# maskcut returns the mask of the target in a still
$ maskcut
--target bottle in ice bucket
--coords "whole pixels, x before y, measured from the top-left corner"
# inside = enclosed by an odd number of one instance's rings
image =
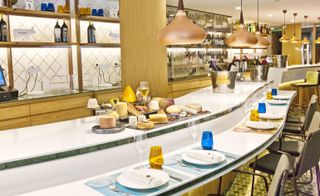
[[[258,122],[260,118],[259,119],[259,114],[257,109],[252,109],[250,115],[250,121],[254,121]]]
[[[162,150],[161,146],[153,146],[150,148],[149,163],[151,168],[156,169],[162,169],[162,166],[164,162],[162,151]]]

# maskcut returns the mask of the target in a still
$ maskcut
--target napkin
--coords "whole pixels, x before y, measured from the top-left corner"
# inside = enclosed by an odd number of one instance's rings
[[[191,150],[187,151],[186,155],[191,158],[194,159],[205,162],[211,163],[213,162],[215,158],[214,154],[206,151],[196,150]]]
[[[143,184],[144,185],[159,186],[164,183],[162,181],[162,180],[150,175],[146,172],[142,170],[137,170],[133,169],[125,172],[124,175],[127,179],[135,183]]]

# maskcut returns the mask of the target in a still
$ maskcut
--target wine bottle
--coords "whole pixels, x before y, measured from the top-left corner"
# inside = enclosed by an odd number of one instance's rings
[[[62,42],[62,30],[60,24],[59,26],[58,18],[55,26],[54,29],[54,38],[56,43],[61,42]]]
[[[96,32],[95,32],[96,30],[91,20],[89,23],[89,24],[87,32],[88,36],[88,43],[96,43]]]
[[[0,32],[1,38],[0,36],[0,41],[6,42],[7,40],[7,23],[4,21],[3,16],[4,15],[1,15],[0,26]]]
[[[68,27],[65,22],[65,18],[63,21],[63,24],[61,28],[61,36],[62,42],[68,42]]]

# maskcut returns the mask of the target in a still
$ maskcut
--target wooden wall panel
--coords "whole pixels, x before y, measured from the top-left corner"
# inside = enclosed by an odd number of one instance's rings
[[[283,43],[282,46],[282,54],[284,55],[288,55],[289,57],[289,65],[292,65],[301,64],[301,54],[300,50],[296,50],[301,48],[299,44]],[[288,25],[287,24],[287,29],[286,31],[287,35],[290,39],[293,37],[294,31],[294,25],[292,24]],[[295,25],[296,35],[301,41],[301,34],[302,36],[301,29],[302,25],[301,26],[301,23]]]
[[[82,108],[86,107],[88,101],[91,96],[89,93],[87,94],[69,98],[58,97],[60,98],[57,100],[48,101],[37,103],[31,103],[30,105],[30,109],[31,115],[43,114],[45,113],[58,111],[71,109],[76,108]]]
[[[91,116],[91,112],[89,109],[85,108],[80,108],[76,109],[72,109],[63,111],[49,113],[32,116],[31,117],[31,125],[39,125],[43,124],[52,123],[56,122],[69,120]]]
[[[25,118],[9,119],[11,120],[0,121],[0,130],[3,130],[12,129],[26,127],[31,125],[30,122],[30,117],[23,117]]]
[[[16,118],[25,117],[30,115],[29,105],[21,105],[19,106],[15,106],[4,108],[0,108],[0,121]]]
[[[104,91],[100,92],[95,92],[93,93],[93,97],[97,99],[99,103],[99,104],[107,102],[112,98],[121,98],[122,96],[122,92],[120,89],[119,91],[107,92],[108,91],[102,92]]]
[[[129,83],[134,89],[138,87],[140,81],[148,81],[150,85],[150,93],[154,96],[161,96],[166,97],[168,93],[167,56],[166,46],[160,45],[158,38],[158,33],[166,24],[166,1],[162,0],[120,0],[120,6],[121,40],[122,68],[123,83],[124,87]]]
[[[180,97],[184,95],[198,90],[202,88],[207,87],[212,85],[211,78],[207,77],[209,78],[203,78],[186,81],[177,82],[173,82],[169,84],[168,89],[168,96],[174,98]]]

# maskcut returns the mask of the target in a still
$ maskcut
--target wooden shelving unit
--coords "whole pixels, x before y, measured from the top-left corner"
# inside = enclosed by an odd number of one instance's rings
[[[120,24],[120,20],[117,18],[111,18],[95,16],[81,16],[79,12],[79,0],[74,0],[75,14],[67,13],[47,12],[36,10],[19,9],[13,8],[11,4],[11,0],[5,0],[5,7],[0,7],[0,13],[7,16],[6,20],[8,28],[8,42],[0,42],[0,48],[7,48],[8,70],[9,85],[14,87],[13,56],[12,52],[12,48],[67,48],[68,75],[72,76],[74,75],[73,54],[72,46],[76,46],[76,52],[78,75],[78,81],[79,91],[83,90],[82,57],[81,52],[81,48],[119,48],[121,43],[81,43],[81,32],[80,21],[88,21]],[[42,42],[33,42],[11,41],[12,34],[10,26],[10,20],[13,19],[9,16],[16,16],[31,17],[54,19],[65,19],[68,26],[68,31],[69,43],[57,43],[48,41]],[[75,33],[76,37],[75,42],[71,42],[72,38],[71,36],[72,32],[71,20],[75,20]],[[67,7],[71,7],[70,0],[65,1]],[[73,88],[73,84],[71,83],[69,88]]]
[[[85,21],[101,22],[114,23],[120,23],[120,20],[116,18],[108,18],[100,16],[79,16],[79,19]]]

